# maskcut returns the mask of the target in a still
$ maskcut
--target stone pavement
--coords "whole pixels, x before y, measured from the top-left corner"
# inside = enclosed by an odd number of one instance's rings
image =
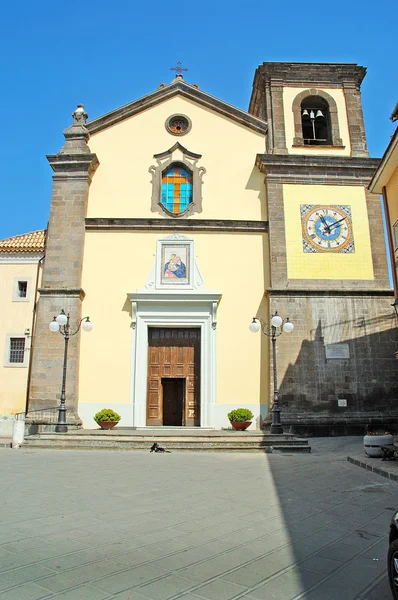
[[[154,600],[229,600],[243,598],[250,600],[391,600],[385,571],[389,521],[398,501],[398,483],[349,463],[346,457],[360,452],[362,438],[311,438],[312,454],[235,454],[191,453],[152,454],[148,452],[43,450],[0,448],[1,487],[0,492],[0,600],[34,600],[50,598],[89,600],[111,599]]]

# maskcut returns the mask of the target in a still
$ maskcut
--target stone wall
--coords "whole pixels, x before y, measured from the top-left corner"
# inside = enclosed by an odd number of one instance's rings
[[[296,327],[291,334],[282,333],[277,342],[277,361],[280,398],[284,431],[308,435],[361,434],[369,427],[379,426],[398,433],[398,366],[394,355],[398,345],[398,336],[395,313],[392,308],[393,294],[367,294],[299,291],[293,292],[270,292],[270,312],[277,310],[281,316],[288,316]],[[329,344],[348,347],[349,358],[326,358],[326,351]],[[346,399],[347,407],[338,407],[338,399]],[[268,395],[272,399],[272,388]]]

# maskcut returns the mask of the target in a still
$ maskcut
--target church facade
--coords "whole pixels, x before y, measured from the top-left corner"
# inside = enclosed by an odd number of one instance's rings
[[[394,359],[395,331],[379,197],[366,189],[379,161],[368,157],[359,89],[366,69],[350,64],[265,63],[256,70],[248,113],[240,110],[185,82],[181,75],[148,95],[89,122],[83,105],[77,107],[60,152],[47,158],[54,172],[52,201],[33,345],[28,411],[55,405],[59,401],[64,346],[63,337],[48,330],[52,318],[64,310],[76,326],[88,315],[94,327],[90,333],[79,332],[69,340],[66,399],[68,425],[93,427],[93,415],[102,408],[113,408],[122,416],[121,426],[227,428],[229,410],[242,406],[254,412],[253,429],[269,421],[273,379],[268,337],[248,331],[253,316],[267,323],[275,312],[294,323],[294,330],[277,338],[277,370],[284,430],[300,433],[345,433],[361,431],[369,423],[395,423],[397,415],[397,379]]]

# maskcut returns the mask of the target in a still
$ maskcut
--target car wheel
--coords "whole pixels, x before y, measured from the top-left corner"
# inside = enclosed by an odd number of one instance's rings
[[[391,544],[389,548],[388,555],[388,573],[389,581],[394,600],[398,600],[398,540],[394,540]]]

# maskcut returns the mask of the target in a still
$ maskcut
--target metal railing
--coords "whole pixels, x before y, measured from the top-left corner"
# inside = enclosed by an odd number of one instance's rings
[[[32,423],[39,424],[45,420],[45,423],[57,423],[58,417],[58,412],[59,406],[55,407],[45,407],[43,408],[19,412],[15,414],[15,420],[19,421],[26,420]]]

